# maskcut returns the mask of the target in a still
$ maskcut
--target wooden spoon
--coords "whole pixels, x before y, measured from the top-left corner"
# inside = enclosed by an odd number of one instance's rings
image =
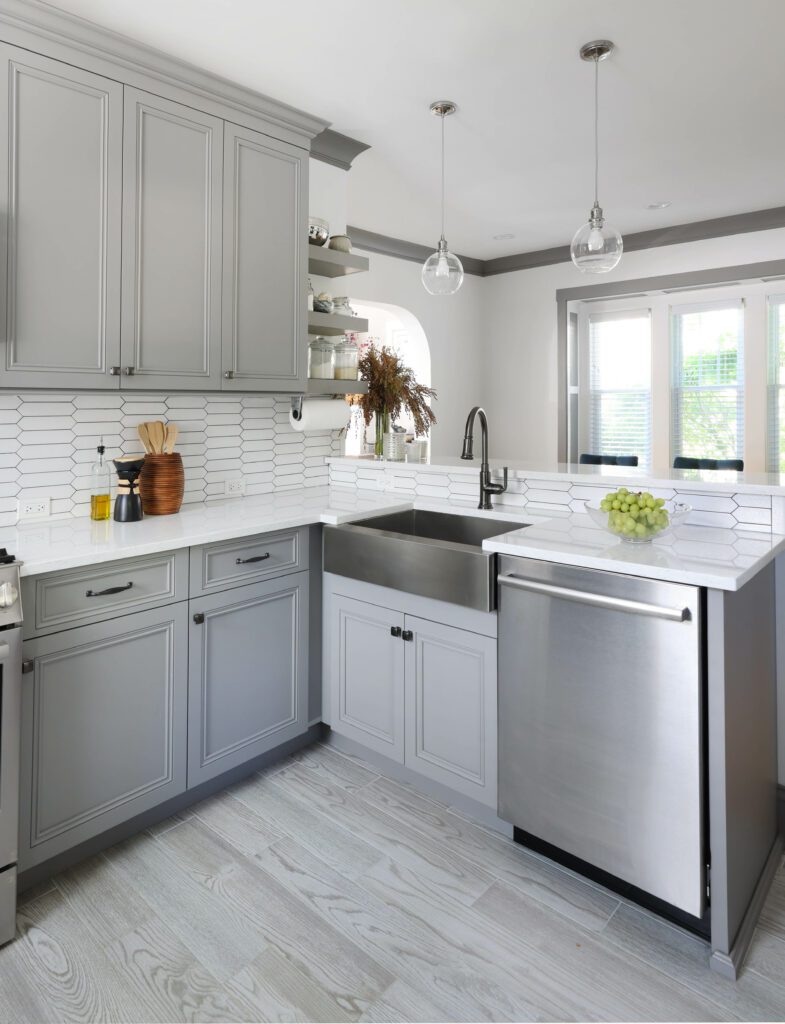
[[[164,448],[164,451],[169,454],[173,453],[174,448],[179,432],[177,425],[173,423],[166,425]]]
[[[159,421],[153,421],[147,424],[152,450],[156,454],[161,454],[163,450],[165,431],[163,422]]]
[[[140,423],[137,427],[138,434],[146,453],[152,453],[147,423]]]

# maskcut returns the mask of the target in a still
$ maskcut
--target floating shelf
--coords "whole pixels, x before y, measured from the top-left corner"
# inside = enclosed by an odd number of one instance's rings
[[[368,320],[364,318],[347,316],[338,314],[329,314],[313,311],[308,311],[308,332],[313,335],[338,336],[350,331],[362,333],[368,331]]]
[[[368,381],[359,381],[332,379],[308,379],[305,394],[310,396],[331,395],[364,394],[368,392]]]
[[[366,257],[315,246],[309,244],[308,270],[310,274],[331,278],[339,277],[362,272],[367,272],[369,268],[369,259]]]

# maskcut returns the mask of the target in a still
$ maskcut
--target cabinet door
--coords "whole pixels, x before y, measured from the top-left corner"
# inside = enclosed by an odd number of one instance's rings
[[[20,869],[27,869],[184,791],[186,780],[187,608],[185,602],[30,641],[24,645],[24,657],[32,662],[31,671],[23,676],[22,760],[20,810]]]
[[[123,181],[122,388],[216,389],[220,381],[220,323],[223,121],[198,111],[126,86],[125,103]]]
[[[190,601],[191,616],[189,658],[189,733],[188,784],[189,788],[260,755],[307,730],[308,633],[308,571]]]
[[[375,606],[333,593],[328,599],[326,627],[329,631],[329,691],[332,696],[331,728],[401,764],[404,759],[404,643],[401,638],[404,617],[398,612]]]
[[[11,46],[0,44],[0,349],[0,383],[1,387],[118,388],[118,377],[111,373],[120,360],[120,231],[122,152],[122,86],[115,82]]]
[[[225,124],[224,244],[223,325],[223,388],[237,390],[290,390],[304,387],[307,370],[307,318],[305,298],[307,247],[307,155],[304,151],[242,127]]]
[[[413,635],[411,642],[405,644],[406,654],[406,766],[494,808],[497,801],[497,743],[496,642],[492,638],[407,615],[405,625]]]

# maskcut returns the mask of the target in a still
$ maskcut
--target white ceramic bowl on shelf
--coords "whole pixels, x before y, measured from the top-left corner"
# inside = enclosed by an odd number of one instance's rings
[[[620,513],[624,520],[616,517],[614,511],[606,511],[588,501],[584,504],[586,511],[597,525],[602,527],[615,536],[628,543],[651,543],[654,539],[666,535],[673,527],[684,524],[693,508],[685,503],[668,501],[662,506],[661,511],[666,511],[668,518],[667,523],[660,525],[651,525],[641,520],[636,521]]]

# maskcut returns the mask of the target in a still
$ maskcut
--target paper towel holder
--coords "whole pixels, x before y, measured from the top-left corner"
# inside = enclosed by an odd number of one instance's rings
[[[295,420],[300,420],[302,416],[302,407],[304,395],[299,394],[291,396],[291,409],[292,415]],[[308,396],[310,401],[314,398],[325,399],[331,400],[346,397],[342,394],[327,394],[316,396]]]

